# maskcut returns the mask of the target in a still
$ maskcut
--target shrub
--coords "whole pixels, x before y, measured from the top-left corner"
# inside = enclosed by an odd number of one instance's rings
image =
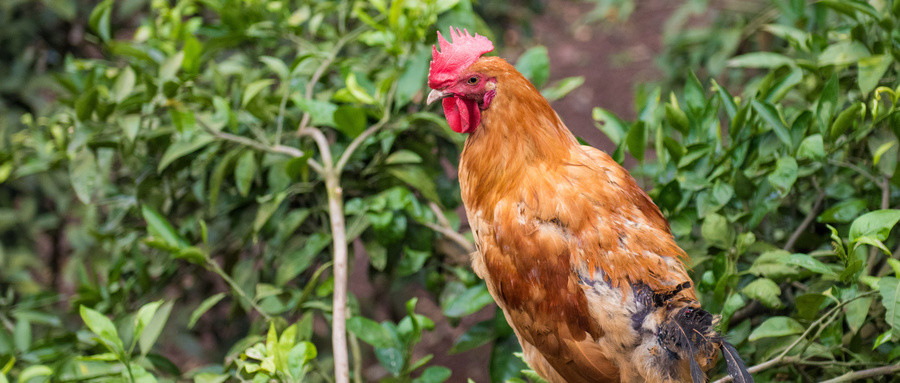
[[[900,2],[880,2],[878,8],[862,1],[820,1],[808,6],[805,2],[775,1],[773,7],[782,11],[760,30],[775,37],[771,51],[754,52],[728,58],[723,78],[742,79],[739,98],[715,80],[701,81],[691,74],[682,82],[683,90],[664,97],[658,88],[640,96],[637,121],[626,123],[600,108],[593,111],[601,129],[618,145],[614,156],[621,161],[627,152],[641,163],[633,172],[651,188],[650,194],[669,219],[673,231],[690,256],[704,308],[722,314],[722,328],[751,364],[761,365],[757,380],[766,381],[799,376],[812,381],[878,365],[893,365],[878,371],[881,376],[898,370],[900,328],[898,290],[900,239],[889,233],[900,218],[900,173],[897,166],[900,117],[898,76]]]
[[[22,117],[22,130],[9,135],[10,146],[0,150],[0,198],[15,208],[2,210],[4,246],[0,249],[0,320],[0,379],[147,381],[193,378],[197,382],[329,380],[339,357],[329,336],[348,330],[353,377],[360,382],[370,359],[377,360],[390,381],[440,382],[450,377],[450,369],[430,363],[432,356],[412,352],[424,333],[435,328],[434,320],[420,313],[410,286],[424,286],[443,309],[436,320],[458,321],[492,303],[484,284],[468,269],[469,240],[458,232],[459,191],[440,161],[456,161],[463,137],[451,132],[443,117],[421,107],[435,29],[456,25],[490,35],[468,1],[330,2],[215,0],[152,1],[146,20],[136,27],[130,40],[117,40],[114,19],[122,4],[106,0],[91,11],[87,24],[104,54],[100,60],[66,56],[57,80],[63,89],[52,112]],[[479,324],[452,348],[457,353],[497,340],[491,371],[496,380],[518,374],[524,365],[512,355],[518,347],[503,318]],[[347,293],[348,247],[368,261],[357,275],[369,275],[376,292],[364,302]],[[534,48],[518,62],[530,77],[547,79],[546,49]],[[581,82],[575,77],[544,88],[548,97],[561,97]],[[335,326],[333,334],[313,327],[324,319]],[[388,320],[375,322],[375,308],[386,308]],[[85,328],[71,327],[77,312]],[[163,355],[188,355],[186,363]],[[388,293],[406,298],[383,300]]]

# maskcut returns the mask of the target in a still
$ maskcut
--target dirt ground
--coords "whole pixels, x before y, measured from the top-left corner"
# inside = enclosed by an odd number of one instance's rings
[[[626,22],[602,22],[586,25],[579,24],[581,17],[592,9],[593,4],[560,0],[549,0],[531,25],[533,34],[528,36],[516,29],[510,29],[504,37],[508,46],[500,55],[509,59],[517,58],[524,48],[539,43],[548,48],[551,72],[549,83],[570,76],[585,76],[585,84],[564,98],[551,104],[574,133],[592,145],[608,151],[613,149],[612,144],[594,125],[590,112],[596,106],[602,106],[629,120],[635,115],[632,103],[634,87],[638,84],[658,79],[660,74],[653,59],[662,47],[662,30],[664,22],[678,4],[669,0],[641,0],[635,11]],[[434,331],[426,333],[417,351],[420,357],[428,353],[435,354],[432,364],[447,366],[454,372],[449,382],[464,382],[470,378],[477,382],[488,382],[490,347],[486,346],[458,355],[447,355],[446,351],[451,347],[455,339],[474,323],[491,318],[495,309],[492,305],[475,315],[471,316],[455,327],[446,322],[438,322]],[[426,292],[420,290],[418,310],[434,318],[442,318],[439,306],[428,298]],[[357,259],[357,270],[365,265],[365,260]],[[367,377],[377,378],[378,371],[366,371],[375,374]]]

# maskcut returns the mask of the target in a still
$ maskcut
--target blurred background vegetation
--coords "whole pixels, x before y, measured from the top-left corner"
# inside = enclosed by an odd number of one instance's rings
[[[354,382],[538,381],[517,356],[517,340],[468,264],[471,237],[461,210],[454,170],[464,136],[451,133],[439,110],[422,105],[434,33],[454,24],[493,38],[499,51],[538,86],[577,135],[626,164],[668,217],[679,242],[692,256],[692,273],[705,308],[722,316],[721,327],[752,367],[757,381],[892,380],[900,368],[900,239],[890,231],[900,218],[900,173],[898,169],[900,0],[684,0],[500,1],[105,0],[5,0],[0,11],[0,382],[87,381],[334,381],[333,302],[348,298],[349,375]],[[349,293],[334,277],[348,269]]]

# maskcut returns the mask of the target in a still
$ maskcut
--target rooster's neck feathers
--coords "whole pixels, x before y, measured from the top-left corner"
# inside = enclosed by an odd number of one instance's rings
[[[471,184],[484,189],[477,191],[478,195],[488,196],[515,187],[521,182],[528,182],[520,176],[526,168],[538,166],[553,166],[567,162],[573,151],[581,150],[578,142],[546,100],[535,87],[510,64],[498,57],[483,57],[469,67],[470,71],[481,73],[496,79],[496,95],[488,108],[482,112],[482,123],[467,139],[460,165],[461,171],[482,179],[472,180]]]

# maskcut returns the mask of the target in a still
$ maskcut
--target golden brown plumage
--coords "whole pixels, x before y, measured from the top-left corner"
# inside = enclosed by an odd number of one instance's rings
[[[428,101],[441,98],[452,129],[469,134],[460,160],[459,175],[462,197],[478,250],[473,257],[473,268],[485,282],[519,339],[527,362],[543,377],[552,382],[676,382],[696,380],[713,365],[720,340],[715,336],[711,315],[701,310],[682,260],[687,256],[676,244],[663,215],[625,169],[600,150],[580,145],[534,86],[501,57],[480,57],[486,50],[485,38],[452,31],[454,46],[440,38],[442,53],[436,51],[428,83],[434,89]],[[475,59],[463,55],[467,44],[477,44]]]

